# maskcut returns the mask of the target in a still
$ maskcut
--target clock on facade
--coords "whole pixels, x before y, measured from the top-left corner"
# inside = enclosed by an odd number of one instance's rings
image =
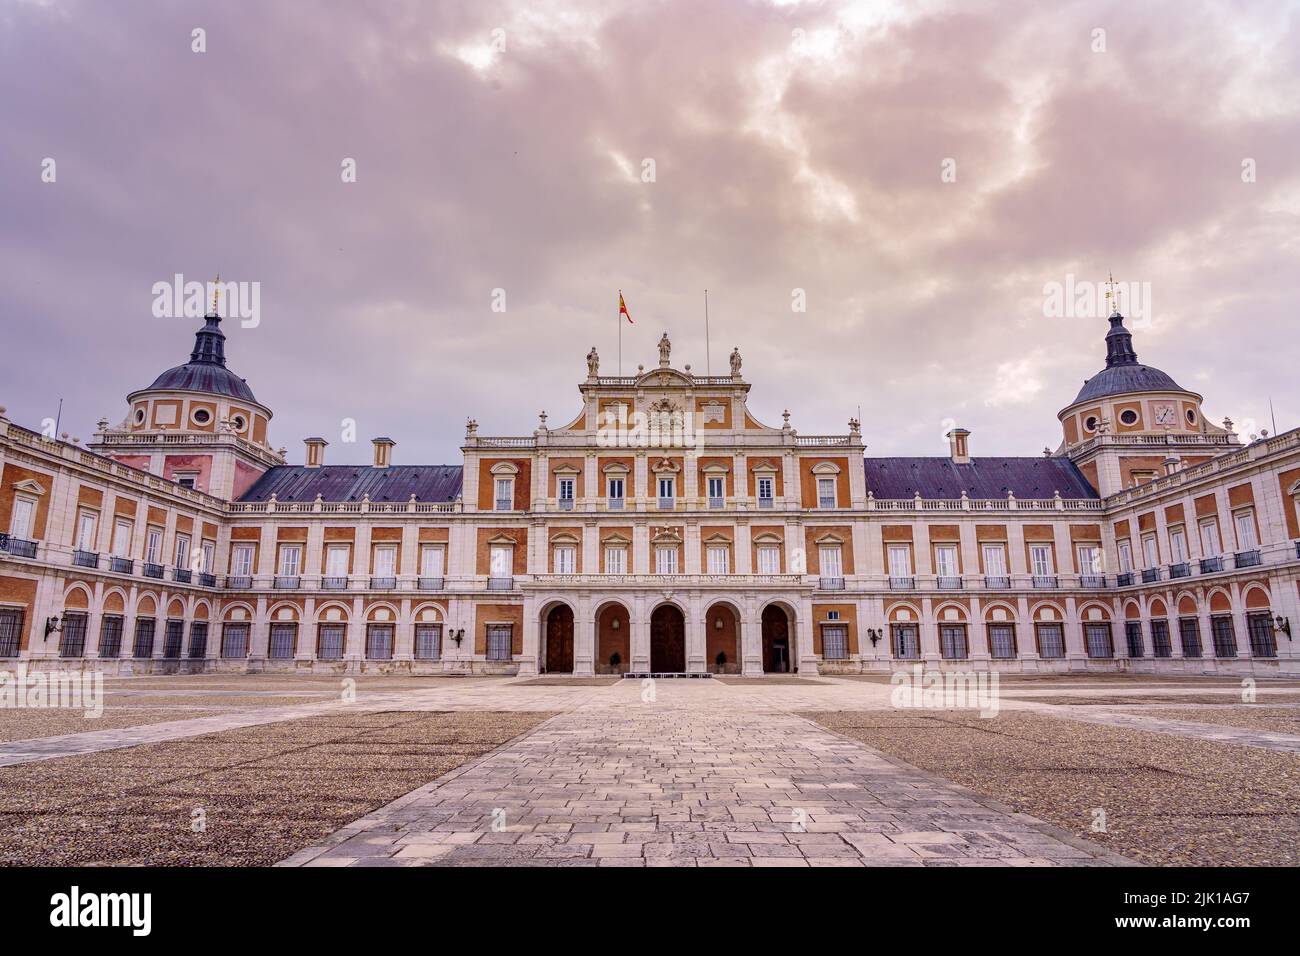
[[[1176,418],[1176,410],[1174,405],[1169,403],[1157,403],[1152,406],[1155,422],[1158,426],[1167,427],[1174,425]]]

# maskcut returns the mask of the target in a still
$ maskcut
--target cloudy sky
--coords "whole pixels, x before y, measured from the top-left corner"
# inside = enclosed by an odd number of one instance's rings
[[[621,287],[636,323],[623,332],[624,370],[654,363],[660,332],[671,333],[675,363],[706,369],[702,290],[709,289],[714,372],[739,345],[759,419],[778,424],[784,407],[804,434],[842,431],[860,406],[869,454],[943,454],[949,425],[970,427],[976,454],[1035,454],[1060,440],[1055,414],[1102,364],[1104,317],[1050,314],[1043,289],[1067,281],[1148,283],[1149,309],[1135,340],[1140,357],[1205,395],[1208,415],[1268,429],[1270,396],[1280,429],[1300,425],[1296,322],[1300,274],[1300,10],[1285,3],[836,3],[735,0],[644,2],[333,2],[149,3],[10,0],[0,5],[0,400],[12,420],[35,427],[65,399],[63,428],[86,439],[98,418],[123,419],[126,393],[188,357],[195,320],[153,317],[153,284],[175,275],[260,282],[260,324],[227,323],[229,363],[275,412],[271,440],[300,462],[304,435],[329,437],[328,461],[368,461],[370,436],[395,437],[397,462],[457,462],[467,415],[487,434],[529,434],[544,408],[554,425],[576,413],[587,348],[599,347],[603,373],[616,371],[616,292]],[[342,419],[356,419],[359,444],[338,441]],[[356,182],[342,182],[346,159],[356,161]]]

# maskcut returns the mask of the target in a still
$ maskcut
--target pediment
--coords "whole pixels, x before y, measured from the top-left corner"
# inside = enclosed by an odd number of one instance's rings
[[[40,496],[46,494],[46,489],[40,483],[33,479],[24,479],[14,484],[14,489],[19,492]]]
[[[652,369],[638,378],[636,382],[637,387],[646,388],[694,388],[694,380],[676,369],[659,367]]]

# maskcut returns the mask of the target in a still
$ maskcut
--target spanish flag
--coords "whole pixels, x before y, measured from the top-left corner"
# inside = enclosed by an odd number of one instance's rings
[[[630,316],[622,295],[620,290],[619,297],[619,314],[626,316],[630,324],[634,324]]]

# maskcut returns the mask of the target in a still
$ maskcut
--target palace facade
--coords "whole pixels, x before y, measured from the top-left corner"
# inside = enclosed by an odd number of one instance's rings
[[[118,427],[102,420],[87,447],[21,427],[0,416],[0,630],[0,667],[99,668],[111,673],[206,671],[565,673],[857,673],[913,666],[1030,672],[1097,671],[1268,676],[1300,673],[1292,626],[1300,621],[1300,430],[1240,443],[1231,427],[1206,420],[1201,397],[1138,359],[1121,315],[1111,315],[1104,366],[1059,414],[1061,446],[1036,457],[974,457],[969,432],[954,428],[947,457],[868,457],[857,420],[841,435],[806,435],[753,417],[738,350],[726,376],[675,368],[665,334],[657,364],[626,376],[603,375],[593,348],[576,417],[552,428],[543,414],[531,434],[493,438],[468,422],[459,465],[403,465],[391,439],[375,438],[370,466],[330,464],[324,438],[306,438],[302,464],[292,465],[270,443],[272,412],[226,364],[225,337],[214,313],[197,333],[191,358],[127,397],[127,416]]]

